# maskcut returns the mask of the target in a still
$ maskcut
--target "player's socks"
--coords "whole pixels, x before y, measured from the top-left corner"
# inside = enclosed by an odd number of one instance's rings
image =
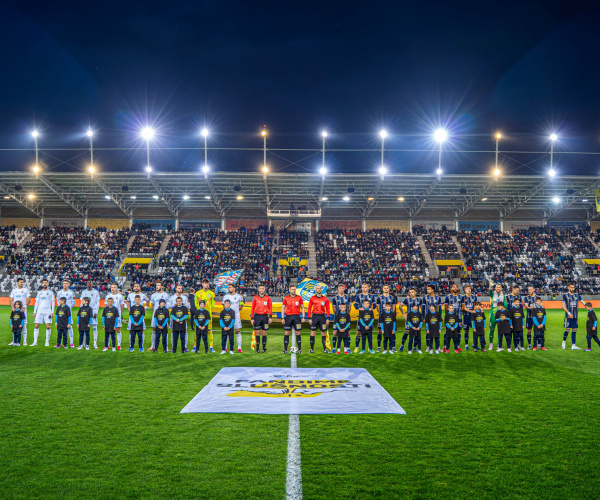
[[[405,330],[405,333],[403,334],[401,342],[402,348],[404,348],[405,343],[409,335]]]
[[[310,349],[313,350],[314,350],[315,340],[315,336],[311,336],[310,339]]]
[[[239,349],[240,348],[241,350],[242,344],[242,337],[241,333],[237,333],[236,336],[237,344]]]
[[[288,350],[289,342],[289,335],[284,335],[284,351],[286,351]]]
[[[358,348],[360,344],[360,335],[358,334],[357,333],[355,343],[355,347]]]
[[[74,333],[72,327],[69,327],[68,332],[69,336],[70,344],[73,345],[74,335]]]
[[[22,337],[23,341],[23,345],[27,345],[27,335],[26,326],[23,330]]]
[[[530,331],[528,331],[527,334],[527,339],[529,348],[531,348],[532,340],[532,336]]]
[[[46,331],[46,344],[49,345],[49,343],[51,335],[51,331],[52,330],[48,329]]]
[[[296,341],[298,349],[299,350],[301,350],[301,335],[296,334]]]
[[[576,343],[576,331],[572,331],[571,333],[571,337],[572,343],[574,346]]]
[[[563,336],[563,341],[567,341],[566,340],[568,336],[568,332],[569,334],[568,330],[565,330]]]
[[[322,335],[322,344],[324,351],[326,348],[326,336],[324,335]]]
[[[97,345],[98,335],[98,331],[97,326],[93,326],[93,333],[94,345]]]
[[[120,347],[121,347],[122,334],[123,333],[119,332],[117,334],[117,346]]]
[[[381,348],[382,339],[382,335],[383,334],[379,333],[377,335],[377,344],[378,348]]]
[[[263,350],[266,350],[267,341],[267,337],[268,336],[264,335],[262,337],[262,344]]]

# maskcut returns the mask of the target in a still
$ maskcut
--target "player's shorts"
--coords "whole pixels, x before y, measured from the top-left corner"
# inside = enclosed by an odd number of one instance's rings
[[[50,312],[37,312],[35,316],[35,324],[41,325],[42,324],[52,324],[52,313]]]
[[[300,315],[286,315],[284,325],[284,330],[291,330],[292,328],[296,331],[300,331],[301,329],[301,320]]]
[[[528,331],[534,327],[533,318],[534,317],[527,317],[526,320],[526,324],[525,326]]]
[[[254,330],[268,330],[269,328],[269,321],[268,323],[269,315],[267,314],[255,314],[254,317]]]
[[[323,332],[327,331],[326,315],[324,314],[313,314],[311,320],[312,318],[311,326],[310,324],[310,329],[311,331],[315,331],[318,329]]]
[[[469,314],[463,314],[463,327],[465,330],[469,329],[472,325],[471,326],[472,318],[471,320],[472,316],[469,312]]]
[[[567,329],[577,329],[578,327],[578,318],[576,317],[570,318],[567,316],[565,316],[564,323],[564,328]]]

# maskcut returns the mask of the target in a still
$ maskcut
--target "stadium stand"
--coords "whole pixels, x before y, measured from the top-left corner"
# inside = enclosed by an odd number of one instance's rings
[[[166,231],[151,229],[148,224],[134,224],[132,227],[132,234],[135,235],[127,254],[134,255],[140,255],[156,257],[159,251],[161,244],[167,233]]]
[[[427,231],[423,231],[422,234],[424,241],[431,258],[435,260],[439,259],[456,260],[460,259],[460,254],[457,247],[452,240],[452,236],[456,236],[456,230],[438,230],[430,229]]]
[[[45,228],[33,230],[33,236],[24,246],[20,253],[14,253],[6,270],[7,274],[0,285],[0,291],[9,291],[17,277],[23,277],[32,290],[38,290],[44,277],[48,279],[52,287],[58,287],[64,278],[70,279],[75,290],[83,288],[87,280],[91,279],[98,283],[107,284],[116,280],[111,274],[124,249],[122,245],[125,235],[119,235],[120,231],[101,228],[92,230],[80,228]]]
[[[4,227],[0,228],[0,255],[7,259],[15,252],[17,248],[30,233],[29,229],[21,229],[14,227]]]
[[[180,283],[186,287],[199,287],[203,278],[208,278],[211,282],[218,273],[230,270],[245,269],[240,284],[241,293],[254,293],[259,282],[266,282],[268,287],[275,286],[276,282],[269,279],[270,264],[273,239],[273,233],[265,226],[254,230],[225,231],[213,229],[199,231],[188,229],[183,229],[173,232],[165,254],[159,258],[158,275],[165,279]]]
[[[308,240],[309,236],[307,232],[301,231],[284,231],[279,232],[278,239],[278,252],[280,255],[299,256],[308,256]]]
[[[425,282],[429,274],[425,260],[415,236],[410,233],[397,230],[379,229],[370,230],[365,232],[357,230],[333,230],[321,230],[315,235],[317,268],[317,277],[333,289],[339,283],[345,283],[349,290],[360,286],[360,282],[369,282],[374,293],[379,293],[383,284],[390,284],[393,288],[400,282],[402,288],[408,288],[414,282]]]

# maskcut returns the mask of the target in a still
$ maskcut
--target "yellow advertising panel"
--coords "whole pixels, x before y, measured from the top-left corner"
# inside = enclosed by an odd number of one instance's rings
[[[299,257],[289,257],[286,259],[280,259],[279,261],[279,265],[282,266],[294,266],[294,267],[307,265],[307,259],[302,259]]]
[[[464,264],[461,260],[446,260],[436,259],[435,263],[439,266],[456,267],[463,267],[465,270],[466,268]]]

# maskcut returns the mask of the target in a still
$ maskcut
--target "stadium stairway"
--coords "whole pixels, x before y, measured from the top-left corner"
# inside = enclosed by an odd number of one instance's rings
[[[580,258],[576,258],[572,253],[568,247],[561,241],[559,241],[560,245],[563,250],[563,252],[573,257],[575,264],[575,269],[580,277],[585,277],[585,278],[589,277],[586,268],[585,263]]]
[[[308,237],[308,266],[307,273],[310,277],[317,274],[316,249],[316,245],[315,242],[314,237]]]
[[[595,243],[591,237],[587,236],[586,237],[590,242],[593,246],[595,248],[596,252],[600,253],[600,246],[599,246]]]
[[[126,246],[127,253],[129,253],[129,251],[136,236],[134,233],[129,239]]]
[[[276,272],[275,267],[273,264],[273,258],[280,253],[278,248],[279,244],[279,230],[274,233],[272,245],[270,265],[269,276],[272,277],[276,277]],[[279,266],[276,267],[279,269]]]
[[[159,250],[157,256],[159,258],[165,254],[169,243],[173,235],[171,234],[167,234],[163,240],[162,242]]]
[[[439,269],[437,265],[432,260],[424,241],[422,236],[417,236],[417,240],[419,244],[424,257],[429,269],[429,274],[431,278],[439,278]]]
[[[463,252],[462,247],[459,242],[456,236],[452,236],[452,240],[457,248],[460,256],[461,261],[465,262],[465,258]]]

